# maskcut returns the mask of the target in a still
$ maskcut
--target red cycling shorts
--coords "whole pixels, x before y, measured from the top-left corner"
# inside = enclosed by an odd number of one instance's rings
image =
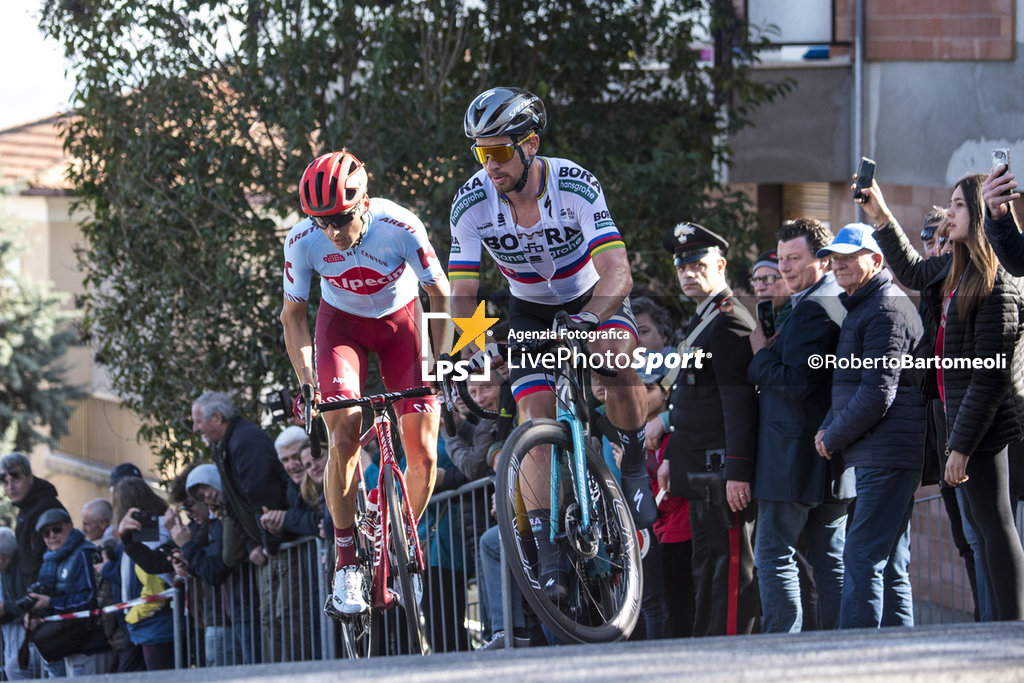
[[[420,308],[418,300],[414,298],[404,307],[379,319],[361,317],[347,313],[321,301],[318,311],[315,334],[316,366],[318,381],[323,401],[360,397],[366,380],[368,365],[368,352],[374,352],[378,357],[380,373],[386,390],[392,392],[427,386],[422,377],[422,366],[420,356]],[[394,405],[396,414],[438,412],[438,396],[430,396],[399,400]]]

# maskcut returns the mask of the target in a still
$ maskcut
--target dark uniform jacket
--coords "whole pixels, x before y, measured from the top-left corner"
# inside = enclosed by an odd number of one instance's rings
[[[832,370],[825,368],[812,369],[808,359],[815,355],[823,357],[835,352],[845,311],[839,299],[841,289],[829,273],[812,285],[778,327],[778,336],[770,347],[756,352],[748,370],[748,378],[759,390],[759,415],[756,475],[754,479],[754,499],[781,502],[819,503],[836,493],[831,486],[834,478],[829,461],[819,456],[814,446],[814,437],[831,404]]]
[[[946,368],[943,373],[947,420],[948,448],[968,455],[993,453],[1024,437],[1024,348],[1021,343],[1024,332],[1024,280],[1012,276],[1000,267],[997,271],[993,292],[978,304],[968,320],[960,318],[955,295],[948,309],[942,356],[953,358],[1005,359],[1005,367],[973,369]],[[894,221],[874,233],[899,281],[908,287],[922,289],[922,299],[933,312],[941,317],[942,297],[942,276],[948,271],[952,256],[947,254],[924,260],[914,251],[901,228]]]
[[[754,472],[757,426],[757,403],[754,387],[747,379],[747,370],[752,356],[748,339],[755,320],[727,288],[715,296],[700,318],[705,320],[717,308],[718,314],[691,342],[692,349],[680,348],[680,353],[701,348],[706,355],[702,362],[702,369],[691,366],[680,369],[670,396],[670,422],[672,430],[667,453],[670,463],[671,488],[673,495],[691,497],[696,495],[688,485],[686,472],[706,472],[705,450],[725,449],[725,477],[731,480],[752,481]],[[691,330],[700,324],[691,322]]]

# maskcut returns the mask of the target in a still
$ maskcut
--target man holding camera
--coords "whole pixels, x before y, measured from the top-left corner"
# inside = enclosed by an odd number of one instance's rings
[[[700,225],[682,222],[664,236],[663,247],[673,255],[681,290],[698,305],[679,350],[700,359],[680,368],[673,384],[669,404],[671,431],[665,462],[658,469],[659,488],[689,499],[693,549],[693,575],[695,594],[694,636],[731,635],[755,631],[759,606],[751,543],[755,517],[750,491],[756,443],[753,436],[757,418],[756,394],[746,375],[751,356],[747,337],[755,325],[754,317],[734,297],[725,278],[727,240]]]
[[[97,604],[96,584],[93,575],[97,549],[80,530],[74,528],[69,514],[62,506],[43,511],[34,527],[47,549],[36,582],[29,588],[26,597],[18,601],[26,611],[26,626],[33,634],[33,639],[44,659],[43,669],[52,677],[94,675],[108,672],[111,658],[111,650],[103,631],[82,620],[60,621],[44,625],[40,617],[51,614],[60,614],[95,608]]]
[[[24,588],[34,583],[46,549],[42,539],[34,530],[40,515],[47,510],[53,508],[64,508],[57,498],[57,491],[51,483],[33,475],[30,462],[27,456],[19,452],[12,452],[0,458],[0,474],[3,478],[3,490],[18,510],[18,515],[15,528],[18,550],[16,574],[21,583],[13,588],[20,595]]]

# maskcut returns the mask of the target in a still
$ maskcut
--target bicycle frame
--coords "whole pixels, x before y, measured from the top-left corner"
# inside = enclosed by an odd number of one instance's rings
[[[570,366],[569,359],[560,363],[555,375],[556,420],[566,424],[571,431],[574,451],[574,485],[578,502],[581,508],[580,516],[581,529],[585,532],[590,532],[590,517],[591,501],[587,473],[585,442],[585,429],[577,410],[577,399],[582,393],[582,370]],[[550,509],[554,512],[560,509],[560,484],[561,476],[555,451],[556,447],[552,445],[550,492],[551,505]],[[559,521],[555,514],[550,521],[551,542],[555,542],[559,528]],[[575,351],[578,345],[573,340],[569,345]],[[558,335],[565,327],[560,325],[555,331]]]
[[[360,447],[367,446],[376,434],[380,448],[380,458],[378,482],[378,523],[372,542],[373,554],[372,561],[373,573],[370,595],[372,609],[382,610],[392,606],[396,602],[392,593],[386,588],[390,572],[386,555],[389,544],[390,523],[389,506],[385,487],[386,477],[388,473],[401,483],[399,487],[407,513],[407,521],[409,528],[409,540],[414,546],[416,569],[422,573],[425,566],[416,528],[416,520],[412,518],[411,506],[403,473],[397,462],[392,440],[391,421],[386,411],[393,402],[404,397],[402,392],[397,392],[330,402],[319,405],[319,409],[325,411],[348,407],[369,405],[374,413],[373,425],[360,437]],[[301,390],[306,400],[305,415],[308,434],[311,425],[314,388],[310,385],[304,385]],[[358,465],[358,482],[366,489],[361,466]]]
[[[375,416],[372,431],[376,432],[380,446],[380,460],[378,480],[378,516],[380,521],[373,539],[373,579],[371,592],[372,608],[377,609],[385,609],[395,604],[394,596],[387,588],[387,580],[389,575],[388,564],[385,556],[390,529],[387,497],[384,493],[385,489],[385,472],[389,469],[396,478],[404,482],[404,477],[395,457],[391,435],[391,423],[386,413],[386,404],[374,405]],[[412,535],[410,539],[415,545],[416,565],[421,572],[425,567],[414,520],[408,519]],[[400,486],[406,508],[411,516],[411,506],[405,485]]]

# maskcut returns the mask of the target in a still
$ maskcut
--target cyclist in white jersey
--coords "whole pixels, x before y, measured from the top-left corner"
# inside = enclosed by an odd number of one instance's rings
[[[609,211],[598,179],[570,160],[537,156],[546,115],[542,101],[534,95],[520,88],[498,87],[479,94],[469,106],[464,121],[466,136],[474,140],[473,151],[482,168],[456,193],[451,212],[452,245],[449,262],[453,317],[470,317],[477,304],[480,257],[485,247],[508,280],[512,297],[509,323],[511,340],[523,332],[550,329],[554,314],[565,309],[582,329],[601,331],[587,341],[592,353],[631,353],[636,346],[636,326],[627,303],[633,280],[624,244]],[[638,528],[649,528],[658,514],[645,465],[644,442],[644,387],[633,369],[625,367],[613,378],[601,378],[608,385],[607,414],[623,443],[622,485]],[[520,369],[517,364],[510,372],[519,412],[525,418],[555,418],[552,378],[541,366]],[[541,525],[536,531],[546,592],[555,600],[565,596],[564,575],[556,560],[557,548],[551,548],[542,501],[527,501],[530,517]],[[541,483],[549,470],[539,453],[524,463],[525,476]]]
[[[284,306],[281,317],[288,354],[300,383],[317,385],[319,402],[360,396],[367,372],[367,353],[376,353],[385,387],[389,392],[424,386],[420,360],[420,314],[417,281],[428,294],[431,311],[448,312],[449,283],[428,240],[424,226],[412,212],[388,200],[367,197],[367,171],[351,153],[339,152],[319,156],[304,172],[299,188],[301,207],[309,217],[292,228],[284,242]],[[332,592],[324,611],[333,617],[367,610],[354,544],[355,470],[359,463],[360,408],[324,412],[330,446],[324,481],[325,497],[334,525],[338,559]],[[436,396],[398,401],[395,406],[408,467],[406,475],[413,515],[419,518],[428,503],[436,475],[436,450],[439,416]],[[307,303],[313,271],[319,274],[322,300],[317,313],[315,355],[307,317]],[[430,330],[435,349],[439,349],[444,331],[442,322]]]

